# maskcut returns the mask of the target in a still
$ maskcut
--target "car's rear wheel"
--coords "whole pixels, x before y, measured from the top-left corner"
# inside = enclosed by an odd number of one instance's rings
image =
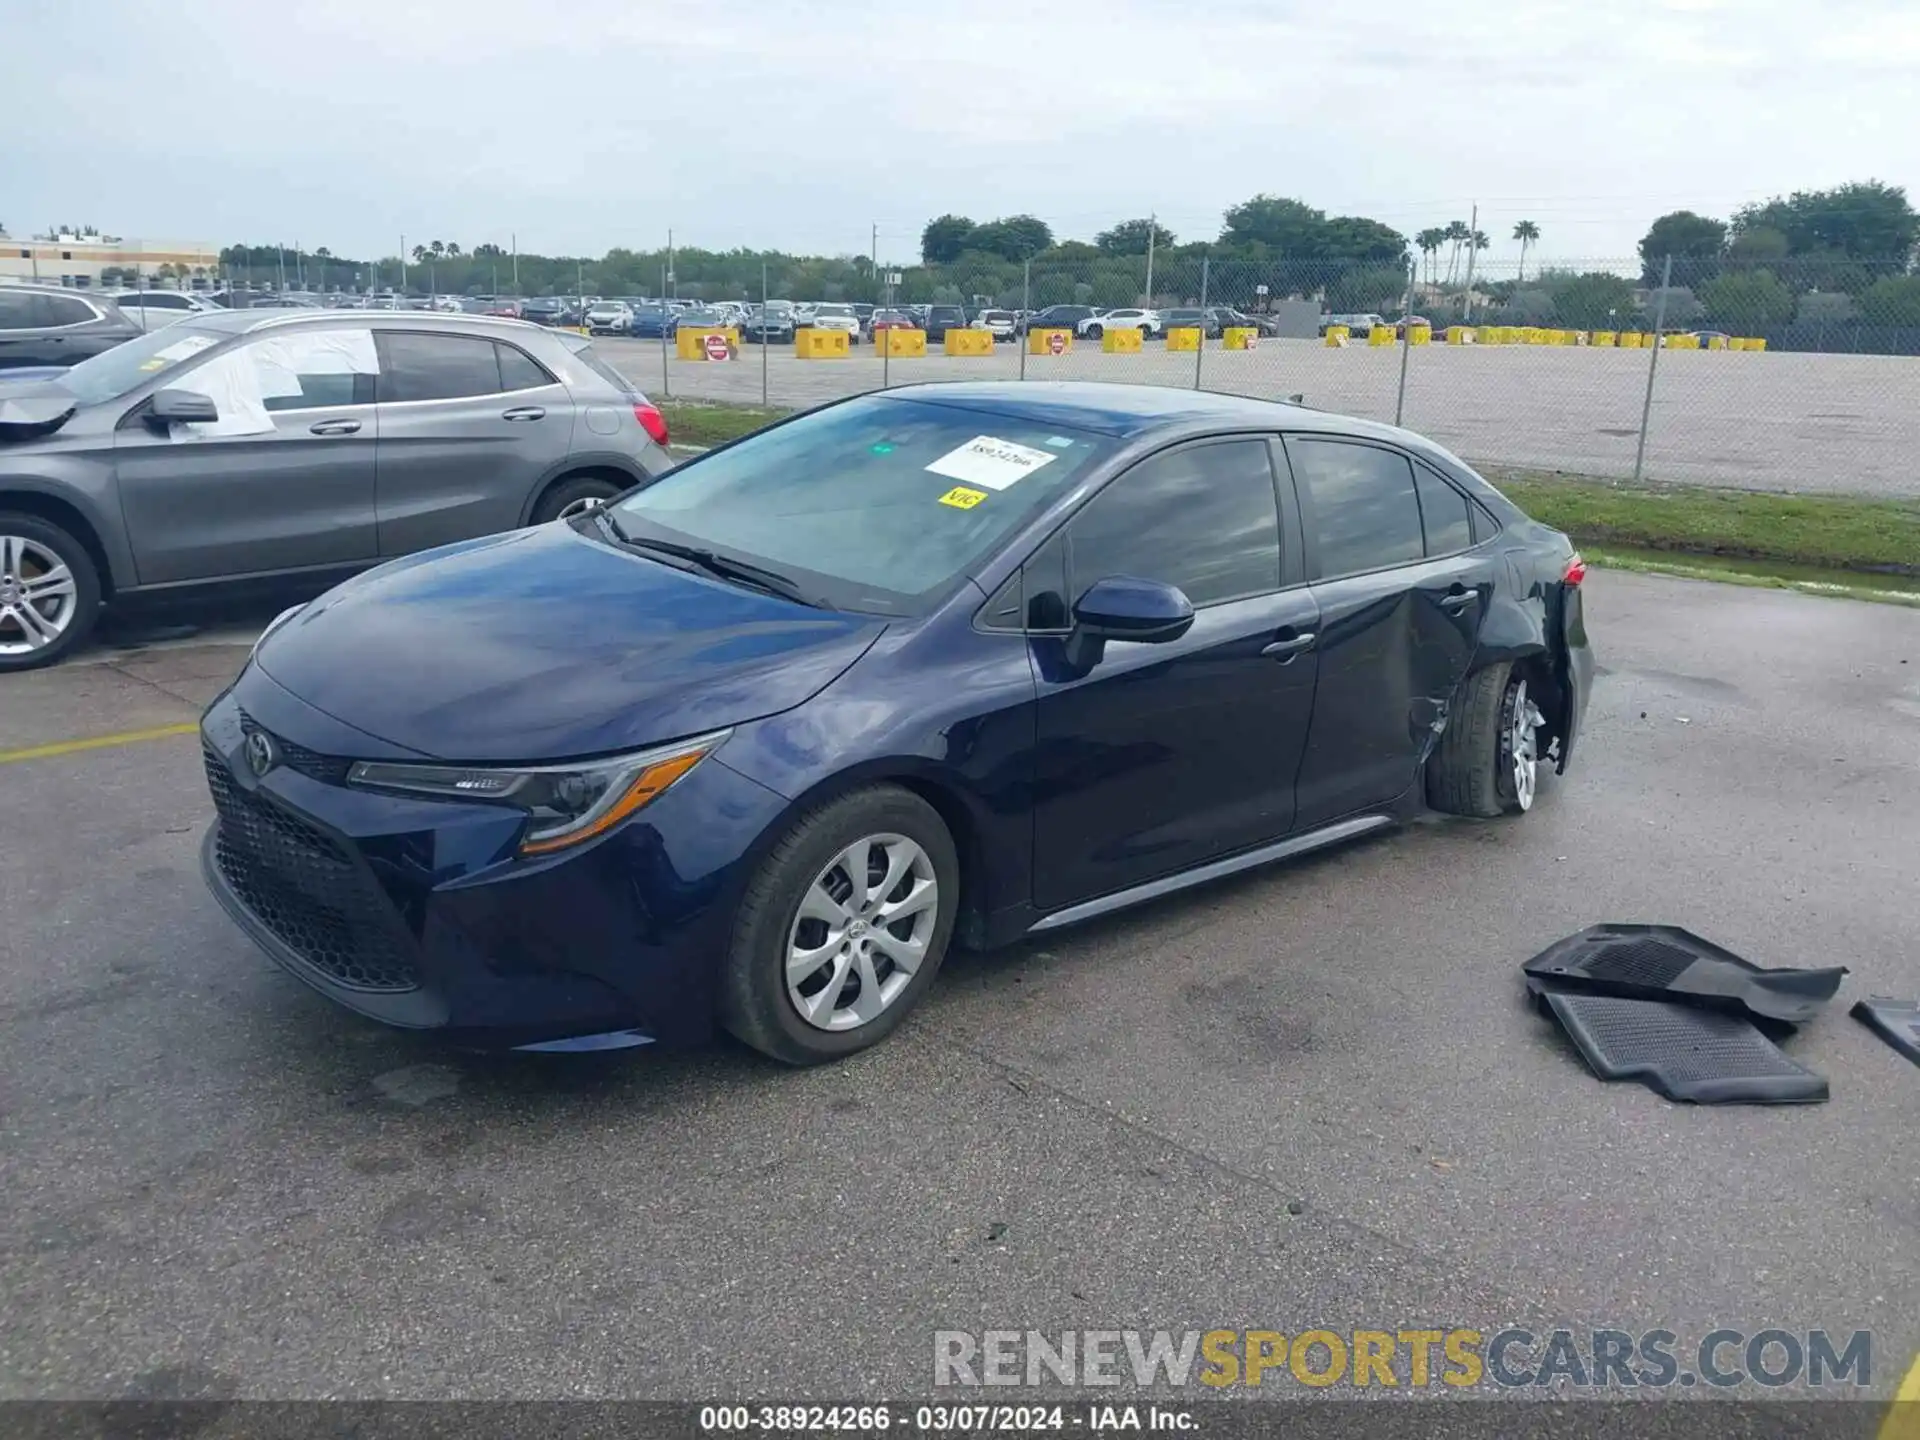
[[[895,786],[879,786],[850,793],[802,816],[774,847],[748,886],[735,922],[721,999],[721,1023],[745,1044],[788,1064],[809,1065],[841,1058],[877,1043],[891,1033],[930,985],[944,957],[959,902],[959,865],[953,840],[937,811],[916,795]]]
[[[1538,732],[1545,722],[1524,670],[1503,662],[1474,673],[1466,682],[1452,718],[1429,761],[1427,773],[1428,800],[1437,810],[1484,819],[1530,811],[1538,792],[1541,770]]]
[[[1087,338],[1097,340],[1103,338],[1103,327],[1098,324],[1088,325],[1086,332]]]
[[[596,474],[567,477],[557,482],[544,494],[536,505],[530,522],[534,524],[542,524],[557,519],[571,518],[599,507],[621,492],[623,487],[612,478]]]
[[[0,511],[0,672],[22,670],[55,663],[84,641],[98,618],[100,600],[98,571],[85,547],[64,529],[35,515]]]

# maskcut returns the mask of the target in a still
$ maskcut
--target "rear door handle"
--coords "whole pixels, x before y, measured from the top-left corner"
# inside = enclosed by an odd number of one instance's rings
[[[1449,614],[1460,614],[1470,606],[1478,602],[1479,596],[1477,591],[1449,592],[1439,601],[1440,607]]]
[[[538,421],[545,417],[546,412],[543,407],[533,406],[526,406],[509,409],[502,413],[502,418],[507,421]]]
[[[1316,632],[1307,632],[1272,642],[1264,647],[1261,653],[1263,657],[1273,658],[1284,664],[1290,663],[1299,654],[1311,649],[1317,639]]]
[[[316,422],[310,426],[310,433],[321,436],[351,435],[360,432],[361,422],[350,419],[332,419]]]

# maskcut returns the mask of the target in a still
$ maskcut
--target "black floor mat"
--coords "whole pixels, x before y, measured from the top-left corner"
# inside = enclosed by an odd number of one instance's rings
[[[1853,1017],[1870,1027],[1898,1051],[1920,1066],[1920,1001],[1905,1000],[1876,996],[1856,1002],[1849,1012]]]
[[[1526,974],[1556,989],[1647,1000],[1673,1001],[1797,1024],[1810,1020],[1835,994],[1848,971],[1844,968],[1766,970],[1688,931],[1671,925],[1597,925],[1555,943],[1522,966]]]
[[[1709,1104],[1784,1104],[1822,1102],[1830,1096],[1826,1079],[1792,1062],[1749,1022],[1737,1016],[1675,1004],[1602,995],[1555,992],[1533,980],[1529,988],[1565,1030],[1594,1072],[1605,1080],[1638,1080],[1669,1099]]]

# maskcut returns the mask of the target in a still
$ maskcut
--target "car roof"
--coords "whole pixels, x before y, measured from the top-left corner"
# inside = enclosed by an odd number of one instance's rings
[[[979,410],[1038,424],[1053,424],[1129,439],[1160,430],[1203,432],[1223,426],[1356,435],[1433,448],[1428,441],[1392,426],[1281,402],[1213,392],[1134,384],[1067,381],[990,382],[978,381],[898,386],[880,393],[884,396]]]
[[[350,324],[378,329],[416,329],[425,326],[467,333],[504,335],[547,334],[543,328],[525,321],[460,312],[410,311],[353,311]],[[272,309],[264,310],[245,309],[202,313],[186,324],[197,330],[241,334],[267,329],[341,325],[344,312],[339,310]]]

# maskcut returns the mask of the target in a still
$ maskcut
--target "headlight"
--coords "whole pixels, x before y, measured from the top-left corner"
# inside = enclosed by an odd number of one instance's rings
[[[304,603],[289,608],[279,613],[263,630],[254,643],[249,658],[251,660],[268,637],[307,607]]]
[[[519,846],[519,854],[535,857],[572,847],[605,832],[667,790],[728,737],[729,730],[627,755],[548,767],[486,768],[359,762],[350,769],[348,783],[361,787],[509,805],[525,810],[530,820]]]

